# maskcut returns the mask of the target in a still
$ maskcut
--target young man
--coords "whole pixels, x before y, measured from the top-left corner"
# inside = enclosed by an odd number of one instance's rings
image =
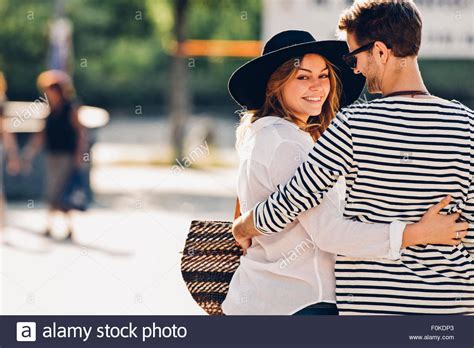
[[[336,294],[340,314],[474,314],[474,113],[459,102],[446,100],[429,95],[418,68],[417,57],[421,40],[421,17],[412,0],[366,0],[357,2],[340,17],[339,30],[346,32],[350,53],[344,58],[356,73],[362,73],[367,79],[369,93],[382,93],[382,98],[366,103],[356,103],[340,112],[330,127],[315,145],[307,161],[300,166],[295,175],[288,183],[235,222],[233,232],[238,242],[246,247],[254,235],[279,233],[301,213],[319,204],[325,192],[334,185],[340,175],[346,176],[347,184],[345,218],[366,222],[417,221],[426,209],[447,194],[453,197],[447,213],[460,212],[462,219],[468,223],[468,231],[461,244],[452,246],[422,245],[406,247],[398,260],[360,259],[338,255],[336,263]],[[453,233],[453,239],[462,237],[459,232]],[[358,238],[354,234],[354,246]]]

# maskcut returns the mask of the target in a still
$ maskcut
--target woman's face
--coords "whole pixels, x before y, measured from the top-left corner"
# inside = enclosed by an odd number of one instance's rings
[[[305,123],[309,116],[315,116],[320,114],[324,103],[330,91],[330,83],[328,66],[322,56],[315,54],[306,54],[303,58],[299,65],[297,73],[283,88],[283,98],[290,111],[301,121]]]

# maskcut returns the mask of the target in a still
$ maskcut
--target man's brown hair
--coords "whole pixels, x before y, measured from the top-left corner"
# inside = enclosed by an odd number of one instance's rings
[[[358,44],[363,45],[373,41],[381,41],[391,48],[396,57],[416,56],[419,50],[421,41],[422,22],[419,11],[412,0],[356,0],[352,6],[341,15],[339,22],[339,30],[354,34]]]

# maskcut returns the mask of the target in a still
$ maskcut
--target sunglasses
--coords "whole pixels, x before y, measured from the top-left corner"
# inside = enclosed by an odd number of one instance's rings
[[[347,65],[352,69],[355,69],[357,65],[357,59],[356,55],[359,53],[369,50],[373,47],[376,41],[373,41],[356,49],[353,51],[346,54],[342,56],[342,58]]]

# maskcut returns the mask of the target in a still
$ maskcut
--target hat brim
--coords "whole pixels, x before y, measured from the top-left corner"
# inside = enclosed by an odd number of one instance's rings
[[[263,104],[265,100],[266,85],[272,73],[281,65],[290,59],[296,57],[301,57],[307,54],[313,53],[322,55],[332,63],[336,68],[336,72],[342,84],[342,91],[340,101],[340,108],[351,104],[358,99],[365,85],[365,77],[360,74],[355,74],[345,63],[341,57],[349,51],[346,42],[334,40],[328,40],[326,41],[317,41],[290,46],[261,56],[254,59],[245,64],[235,71],[229,80],[228,87],[229,92],[234,100],[240,105],[248,110],[252,110],[259,109]]]

